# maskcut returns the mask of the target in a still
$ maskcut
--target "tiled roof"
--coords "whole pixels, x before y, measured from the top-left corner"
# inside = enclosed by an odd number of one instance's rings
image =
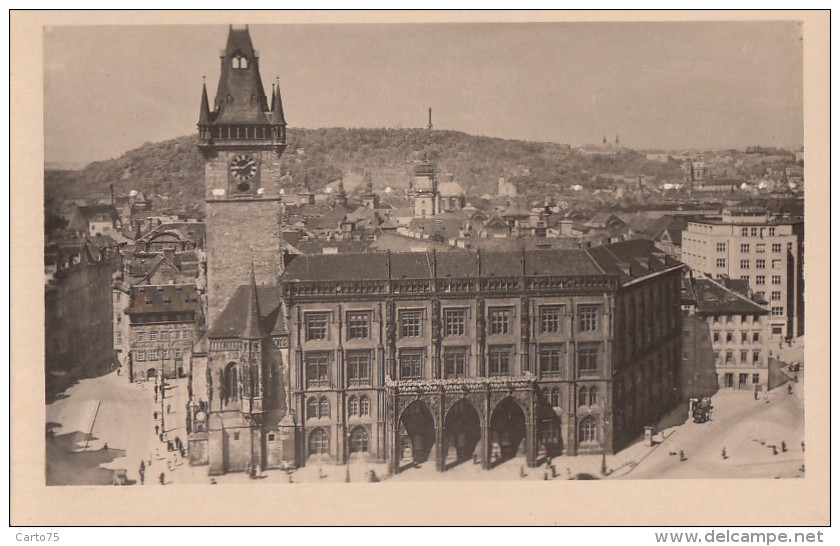
[[[622,283],[655,272],[679,266],[682,264],[660,250],[649,240],[635,239],[591,248],[586,251],[599,267],[606,273],[619,275]]]
[[[492,276],[507,277],[524,275],[538,276],[618,275],[623,281],[681,265],[676,261],[659,252],[650,241],[627,241],[593,249],[555,249],[494,252],[470,252],[437,253],[433,252],[319,255],[305,255],[296,257],[286,268],[282,276],[284,282],[315,281],[382,280],[389,278],[389,261],[391,279],[405,278],[460,277]],[[625,271],[621,265],[626,262],[630,271]]]
[[[164,285],[160,286],[136,286],[131,288],[131,303],[125,313],[129,314],[180,312],[199,311],[201,306],[199,294],[196,289],[195,285]]]
[[[243,285],[238,287],[235,293],[208,332],[208,338],[224,338],[239,337],[245,328],[249,309],[249,285]],[[270,285],[256,285],[256,292],[261,317],[260,324],[260,330],[273,336],[286,335],[287,333],[285,321],[281,312],[281,301],[278,287]]]
[[[745,296],[710,279],[693,279],[693,288],[698,313],[709,314],[767,314],[768,310]]]

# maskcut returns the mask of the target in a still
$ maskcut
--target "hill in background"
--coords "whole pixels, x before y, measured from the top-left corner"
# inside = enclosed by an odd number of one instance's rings
[[[469,199],[476,200],[485,193],[495,195],[500,175],[516,185],[521,196],[539,199],[575,184],[607,187],[611,182],[598,175],[619,173],[635,176],[650,176],[660,180],[677,180],[683,176],[676,161],[664,163],[645,160],[645,155],[629,150],[614,156],[583,156],[563,144],[521,141],[470,135],[462,132],[418,129],[350,129],[346,128],[300,129],[290,128],[288,132],[289,145],[283,157],[286,171],[291,175],[291,190],[300,189],[307,183],[312,190],[318,191],[343,176],[348,190],[358,185],[366,172],[370,173],[375,189],[408,187],[412,165],[426,154],[430,160],[436,163],[441,174],[451,173],[467,192]],[[147,143],[115,159],[91,163],[81,170],[47,170],[45,177],[45,192],[48,203],[59,204],[65,199],[90,199],[107,196],[112,183],[116,195],[126,195],[134,189],[153,197],[156,210],[203,216],[203,160],[196,146],[196,137],[191,135],[156,143]]]

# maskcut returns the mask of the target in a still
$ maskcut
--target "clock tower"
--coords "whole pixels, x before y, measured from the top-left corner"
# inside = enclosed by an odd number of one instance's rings
[[[220,52],[220,75],[215,97],[211,108],[205,83],[202,92],[198,126],[199,138],[198,147],[205,160],[205,192],[208,316],[211,327],[239,286],[246,283],[252,268],[257,284],[275,284],[283,268],[281,181],[281,156],[286,146],[286,127],[279,86],[272,84],[270,102],[265,92],[259,70],[259,56],[252,43],[248,28],[236,29],[231,25],[225,49]]]

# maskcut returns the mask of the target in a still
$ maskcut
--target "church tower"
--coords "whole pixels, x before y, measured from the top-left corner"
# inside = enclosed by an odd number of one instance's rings
[[[199,138],[198,147],[205,160],[205,192],[208,316],[211,328],[239,285],[246,284],[252,262],[256,282],[260,284],[275,284],[283,268],[281,181],[281,156],[286,147],[286,126],[279,86],[272,84],[270,102],[265,92],[259,70],[259,56],[252,43],[248,28],[236,29],[231,25],[225,49],[220,52],[220,75],[215,97],[211,108],[205,83],[202,92],[198,124]]]

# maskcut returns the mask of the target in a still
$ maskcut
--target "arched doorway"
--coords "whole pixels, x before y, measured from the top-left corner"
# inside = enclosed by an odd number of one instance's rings
[[[473,406],[467,400],[463,399],[454,404],[447,413],[444,424],[445,462],[447,466],[453,466],[472,458],[481,439],[481,428],[479,415]]]
[[[153,379],[157,377],[157,372],[156,368],[152,367],[147,369],[146,374],[146,378],[149,379]]]
[[[544,388],[540,398],[538,408],[538,430],[537,428],[539,446],[538,451],[538,457],[553,457],[562,455],[563,447],[561,419],[558,413],[562,408],[562,401],[560,391],[558,387],[554,387],[550,390]]]
[[[402,465],[408,463],[420,464],[428,460],[435,441],[435,429],[433,416],[425,403],[417,399],[409,405],[401,414],[399,424],[399,434],[398,447],[400,451],[399,455]]]
[[[515,457],[523,449],[526,427],[524,414],[521,408],[512,398],[508,397],[498,404],[491,415],[491,466]]]

